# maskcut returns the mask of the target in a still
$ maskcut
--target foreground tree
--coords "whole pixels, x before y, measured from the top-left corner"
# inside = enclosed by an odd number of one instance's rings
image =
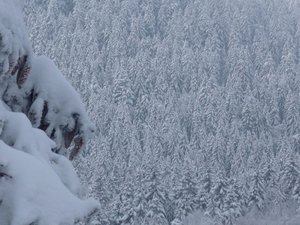
[[[1,81],[0,90],[1,95],[0,108],[0,224],[7,225],[20,225],[35,224],[39,225],[64,224],[72,224],[87,217],[98,209],[98,203],[92,199],[82,200],[82,190],[79,180],[71,163],[67,158],[57,153],[64,149],[65,154],[72,158],[77,154],[93,128],[86,114],[80,98],[51,61],[45,57],[37,57],[33,54],[24,28],[20,11],[21,6],[19,1],[0,0],[0,77]],[[73,144],[72,150],[68,152],[67,148]]]

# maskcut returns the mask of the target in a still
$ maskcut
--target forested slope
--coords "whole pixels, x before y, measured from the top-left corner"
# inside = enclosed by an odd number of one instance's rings
[[[272,0],[146,0],[79,0],[32,0],[27,2],[25,10],[31,38],[35,52],[46,52],[79,90],[98,129],[97,138],[89,144],[88,150],[91,154],[77,161],[77,168],[86,173],[83,177],[91,188],[92,195],[101,201],[103,208],[95,224],[162,224],[179,223],[184,216],[198,209],[220,224],[233,224],[236,218],[254,211],[262,215],[275,205],[289,205],[293,211],[299,206],[300,196],[299,146],[300,142],[300,72],[299,67],[300,51],[300,14],[298,1]]]

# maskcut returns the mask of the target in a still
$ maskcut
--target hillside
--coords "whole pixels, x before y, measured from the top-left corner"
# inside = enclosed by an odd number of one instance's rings
[[[124,224],[153,225],[181,223],[187,215],[199,210],[217,224],[242,224],[239,218],[249,215],[267,215],[274,205],[290,207],[290,212],[296,214],[300,199],[300,163],[299,159],[300,127],[300,70],[299,66],[300,52],[300,14],[298,1],[272,0],[146,0],[91,0],[81,1],[65,0],[32,0],[27,2],[25,9],[26,21],[35,52],[48,54],[80,93],[91,117],[97,127],[96,138],[87,144],[87,153],[75,161],[76,167],[81,173],[83,182],[90,187],[90,193],[101,202],[102,208],[94,224]]]

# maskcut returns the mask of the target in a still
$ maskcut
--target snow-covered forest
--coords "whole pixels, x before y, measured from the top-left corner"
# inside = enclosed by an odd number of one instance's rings
[[[91,223],[97,225],[184,225],[185,217],[197,211],[209,224],[248,224],[244,221],[277,213],[278,218],[287,218],[282,223],[295,216],[300,205],[300,8],[299,0],[27,0],[25,6],[25,18],[34,52],[50,56],[82,97],[90,117],[96,126],[95,138],[87,144],[82,156],[77,158],[74,163],[83,183],[89,188],[90,195],[100,201],[101,210]]]

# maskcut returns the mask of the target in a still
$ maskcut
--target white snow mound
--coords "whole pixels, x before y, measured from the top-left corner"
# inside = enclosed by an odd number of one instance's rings
[[[59,177],[53,171],[51,167],[30,155],[12,148],[7,145],[2,141],[0,141],[0,152],[1,158],[5,159],[5,169],[11,178],[5,177],[0,178],[0,197],[2,197],[2,202],[0,206],[0,223],[3,225],[7,224],[16,225],[20,225],[29,224],[33,222],[38,222],[38,224],[49,225],[72,224],[77,220],[86,216],[98,207],[96,201],[90,199],[86,200],[81,200],[72,194],[62,183]]]

